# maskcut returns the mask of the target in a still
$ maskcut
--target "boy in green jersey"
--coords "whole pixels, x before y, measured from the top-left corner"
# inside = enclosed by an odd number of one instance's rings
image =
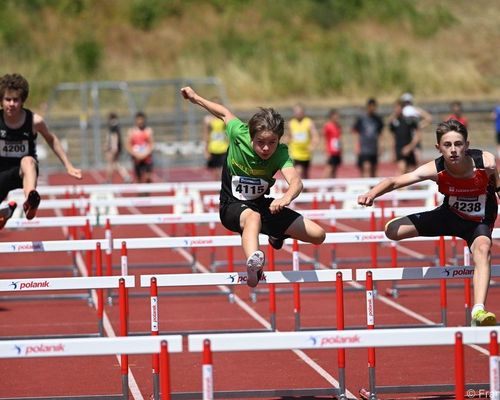
[[[241,234],[243,250],[247,259],[247,284],[251,287],[255,287],[261,278],[265,259],[264,253],[259,249],[258,234],[262,233],[268,235],[270,244],[276,249],[280,249],[285,238],[289,237],[314,244],[321,244],[325,238],[325,231],[319,225],[287,207],[302,192],[303,184],[289,157],[287,145],[279,143],[284,131],[284,120],[273,108],[262,108],[250,118],[248,124],[241,121],[224,106],[201,97],[191,87],[183,87],[181,91],[182,96],[189,101],[202,107],[225,123],[229,144],[226,160],[223,166],[220,199],[220,215],[222,224],[228,229]],[[289,186],[285,193],[279,198],[265,197],[275,182],[274,176],[280,170]]]

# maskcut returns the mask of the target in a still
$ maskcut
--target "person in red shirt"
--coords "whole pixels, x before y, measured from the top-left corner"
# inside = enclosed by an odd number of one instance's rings
[[[128,131],[128,135],[126,148],[132,159],[134,166],[135,175],[138,183],[148,183],[152,182],[153,162],[153,153],[154,147],[153,130],[146,125],[146,115],[142,112],[138,112],[135,117],[135,126]]]
[[[340,115],[336,109],[331,109],[328,114],[328,121],[324,124],[323,129],[326,151],[328,159],[324,175],[324,178],[336,178],[338,169],[342,162],[342,148],[341,143],[342,129],[339,121],[340,119]]]
[[[366,193],[358,196],[359,205],[371,206],[376,198],[388,192],[426,180],[431,180],[437,182],[439,192],[444,195],[443,203],[435,209],[393,219],[385,225],[385,235],[392,240],[399,240],[419,236],[456,236],[466,241],[471,251],[475,270],[473,279],[474,287],[474,305],[471,313],[473,326],[485,326],[496,325],[496,315],[484,309],[490,280],[491,262],[492,232],[497,215],[497,197],[500,190],[500,179],[497,172],[495,156],[488,152],[469,148],[467,127],[454,119],[440,123],[437,127],[436,132],[437,141],[436,149],[441,153],[440,157],[423,165],[411,172],[396,177],[386,178]]]
[[[451,113],[445,120],[447,121],[453,119],[457,120],[458,121],[466,127],[468,127],[468,118],[463,115],[463,111],[462,104],[460,101],[453,101],[450,105]]]

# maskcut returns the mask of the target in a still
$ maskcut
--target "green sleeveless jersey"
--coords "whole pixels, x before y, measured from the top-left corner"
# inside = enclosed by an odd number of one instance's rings
[[[248,125],[240,120],[236,118],[228,122],[226,129],[229,141],[229,145],[226,162],[222,172],[221,201],[241,200],[242,201],[253,201],[258,199],[269,193],[269,189],[275,184],[274,174],[283,168],[294,166],[288,154],[288,147],[284,144],[280,143],[275,151],[269,159],[265,160],[262,159],[253,151]]]

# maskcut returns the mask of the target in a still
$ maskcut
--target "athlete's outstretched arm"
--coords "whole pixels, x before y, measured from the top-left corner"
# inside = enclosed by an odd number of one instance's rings
[[[270,205],[270,209],[271,213],[277,213],[282,209],[290,204],[301,192],[303,188],[303,184],[301,179],[296,169],[293,166],[281,169],[281,173],[282,173],[289,186],[287,190],[281,198],[276,198]]]
[[[191,87],[188,86],[181,88],[181,93],[183,97],[191,102],[191,103],[196,104],[204,108],[216,117],[221,119],[227,124],[231,120],[235,118],[234,114],[224,106],[206,99],[196,93]]]
[[[82,174],[80,169],[75,168],[69,159],[60,142],[56,135],[49,130],[42,117],[38,114],[34,114],[33,121],[34,119],[34,127],[35,131],[39,133],[43,136],[47,143],[60,160],[66,169],[68,174],[78,179],[82,179]]]
[[[415,183],[423,181],[428,179],[435,180],[437,179],[437,173],[434,161],[431,161],[408,173],[395,177],[386,178],[371,189],[366,193],[358,196],[358,204],[368,206],[373,205],[374,200],[384,194],[399,188],[405,187]]]

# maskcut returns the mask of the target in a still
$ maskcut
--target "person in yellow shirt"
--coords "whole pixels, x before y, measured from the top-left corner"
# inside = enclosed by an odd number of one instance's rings
[[[302,179],[307,179],[309,176],[309,169],[313,154],[313,152],[319,142],[319,135],[312,119],[306,116],[304,106],[300,104],[298,104],[293,107],[293,118],[289,121],[288,128],[288,143],[290,155],[296,169]]]
[[[211,115],[207,115],[204,119],[203,124],[203,135],[205,143],[205,156],[207,161],[206,165],[208,170],[213,173],[214,179],[219,180],[221,176],[222,167],[225,160],[228,147],[228,140],[226,134],[226,128],[225,124],[222,120]],[[221,104],[219,98],[215,98],[211,101]]]

